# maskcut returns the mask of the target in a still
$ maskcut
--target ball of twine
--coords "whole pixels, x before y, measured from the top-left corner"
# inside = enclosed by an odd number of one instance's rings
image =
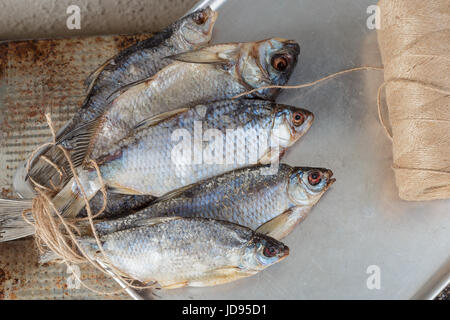
[[[418,201],[450,198],[450,40],[450,13],[448,0],[380,0],[379,5],[381,12],[381,28],[378,32],[378,39],[385,71],[384,72],[387,107],[392,130],[393,152],[393,167],[400,197],[405,200]]]

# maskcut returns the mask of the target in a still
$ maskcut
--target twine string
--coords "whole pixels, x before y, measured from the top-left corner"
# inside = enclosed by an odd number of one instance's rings
[[[114,276],[122,281],[128,288],[141,289],[154,287],[156,282],[137,286],[132,283],[135,279],[115,268],[108,258],[94,225],[94,219],[103,213],[107,205],[107,197],[106,186],[103,180],[99,166],[94,160],[87,161],[95,170],[101,186],[100,190],[103,196],[103,205],[97,213],[93,214],[88,198],[74,166],[69,153],[64,147],[56,144],[56,135],[50,115],[46,114],[47,123],[54,141],[45,143],[34,150],[28,159],[26,169],[28,174],[32,159],[43,149],[49,146],[56,146],[64,155],[68,163],[75,182],[86,206],[87,218],[64,218],[54,204],[52,198],[61,188],[53,185],[53,189],[41,185],[29,176],[30,180],[33,184],[37,194],[32,201],[32,208],[24,210],[22,214],[23,219],[35,228],[35,238],[38,249],[41,254],[48,253],[48,249],[55,254],[61,262],[71,269],[71,265],[87,263],[109,277]],[[78,238],[82,233],[78,226],[79,222],[88,220],[91,232],[102,255],[102,259],[96,258],[108,266],[109,272],[105,269],[85,251]],[[77,274],[73,273],[75,278],[85,288],[97,294],[106,295],[113,295],[125,291],[127,287],[112,291],[99,291],[86,284]],[[63,171],[58,166],[46,157],[39,156],[54,168],[62,179]],[[29,219],[27,215],[31,213],[33,220]]]

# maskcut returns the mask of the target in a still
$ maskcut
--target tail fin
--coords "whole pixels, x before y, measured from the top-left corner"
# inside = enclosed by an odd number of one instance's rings
[[[0,199],[0,242],[4,242],[13,240],[31,235],[35,233],[34,227],[29,224],[23,219],[22,214],[23,211],[31,208],[31,200],[16,200]],[[27,217],[31,220],[33,218]]]
[[[63,217],[68,217],[72,218],[76,217],[78,213],[82,210],[85,205],[85,201],[78,187],[72,178],[56,196],[52,200],[55,206]],[[88,200],[92,199],[99,190],[100,190],[101,186],[97,179],[95,180],[90,180],[84,190],[86,194]],[[80,176],[80,180],[83,181],[83,177]]]
[[[98,246],[96,240],[92,237],[78,237],[77,241],[78,240],[80,244],[89,256],[91,259],[95,259],[95,256],[98,249]],[[54,253],[53,251],[47,250],[47,251],[41,254],[39,258],[39,263],[43,264],[46,263],[50,263],[54,262],[60,258],[58,254]]]
[[[54,146],[50,146],[41,153],[49,159],[57,166],[62,169],[61,171],[57,171],[54,166],[43,160],[36,156],[32,163],[32,164],[27,176],[27,180],[28,182],[28,177],[32,177],[34,181],[36,181],[40,184],[49,188],[53,188],[52,187],[51,181],[54,185],[58,185],[60,183],[60,179],[62,179],[61,184],[64,184],[68,182],[72,176],[70,168],[68,163],[62,151]],[[60,172],[63,172],[64,173],[62,177],[60,176]]]
[[[0,242],[5,242],[35,234],[35,230],[33,226],[29,224],[23,219],[22,212],[27,209],[31,209],[32,205],[32,200],[16,200],[0,199]],[[75,217],[83,208],[85,204],[84,199],[79,190],[74,184],[73,178],[52,200],[56,208],[65,217]],[[100,183],[96,180],[89,180],[88,187],[85,191],[89,201],[101,187]],[[82,173],[80,177],[82,181],[84,177]],[[31,214],[27,218],[32,221]]]

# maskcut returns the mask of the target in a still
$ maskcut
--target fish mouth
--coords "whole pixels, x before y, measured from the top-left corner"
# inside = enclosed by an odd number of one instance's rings
[[[280,256],[280,260],[279,258],[280,261],[284,259],[288,256],[289,256],[289,254],[290,250],[288,246],[285,245],[283,249],[283,251]]]
[[[206,35],[208,35],[212,33],[212,30],[214,26],[219,14],[218,12],[213,10],[209,7],[207,9],[207,13],[211,21],[209,23],[209,28],[203,33]]]
[[[290,52],[295,56],[298,56],[300,53],[300,45],[294,40],[286,40],[283,42],[286,48]]]
[[[328,189],[335,181],[336,183],[336,179],[331,177],[333,176],[333,174],[332,170],[329,169],[328,168],[326,173],[328,177],[327,186],[326,184],[326,189]]]

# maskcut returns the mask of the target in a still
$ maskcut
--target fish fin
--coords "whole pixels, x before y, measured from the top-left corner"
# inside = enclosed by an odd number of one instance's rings
[[[29,177],[32,177],[34,181],[36,181],[42,185],[52,188],[50,181],[56,184],[65,184],[71,179],[72,175],[70,168],[66,159],[62,151],[58,148],[52,145],[48,151],[44,155],[64,173],[61,177],[59,173],[55,168],[55,167],[42,159],[38,157],[32,165],[26,177],[26,181],[29,181]]]
[[[228,64],[234,59],[238,56],[239,52],[234,46],[232,50],[224,51],[220,52],[215,50],[215,46],[210,46],[198,49],[177,54],[166,57],[167,58],[178,61],[190,63],[205,64],[219,64],[221,65]]]
[[[287,210],[260,226],[255,232],[269,236],[278,240],[282,239],[290,233],[299,223],[305,219],[311,207],[296,207]]]
[[[273,218],[256,229],[255,231],[262,234],[267,235],[271,233],[275,233],[275,230],[277,230],[287,223],[289,216],[293,213],[293,209],[288,209],[281,214]]]
[[[280,148],[270,148],[260,159],[259,157],[258,163],[263,165],[268,164],[275,163],[279,162],[280,159],[284,153],[284,149]]]
[[[91,91],[94,84],[100,74],[104,69],[105,67],[111,63],[114,59],[115,58],[110,58],[104,63],[91,73],[88,76],[84,82],[84,84],[87,88],[86,93],[88,96],[90,92]]]
[[[169,192],[165,194],[160,197],[158,197],[150,203],[152,204],[152,205],[159,202],[168,200],[169,199],[174,198],[180,195],[185,192],[185,191],[190,189],[195,185],[198,183],[192,183],[194,184],[187,185]]]
[[[92,237],[77,237],[78,240],[81,245],[88,255],[92,258],[94,258],[97,250],[98,250],[98,246],[96,240]],[[40,264],[57,262],[57,261],[62,260],[60,256],[54,252],[50,250],[47,250],[39,256],[39,262]]]
[[[255,274],[257,272],[242,269],[236,266],[226,266],[214,269],[208,272],[209,277],[205,279],[201,280],[194,280],[189,282],[189,286],[194,287],[198,287],[213,286],[222,284],[226,283],[242,278],[250,276]]]
[[[18,200],[0,199],[0,242],[5,242],[25,237],[34,234],[35,230],[33,226],[29,224],[24,220],[22,216],[22,212],[27,209],[31,209],[32,204],[30,200]],[[28,219],[32,220],[30,213],[27,216]]]
[[[153,76],[139,80],[136,81],[123,86],[116,90],[110,95],[108,96],[106,100],[106,104],[110,104],[112,103],[123,94],[128,91],[131,90],[138,90],[140,86],[152,81],[155,77],[157,75],[153,75]]]
[[[67,133],[59,139],[58,138],[57,144],[60,144],[64,146],[64,143],[69,142],[71,147],[70,151],[70,155],[72,163],[76,167],[80,166],[84,161],[90,147],[92,138],[103,120],[102,121],[103,117],[99,117],[83,125],[78,127],[71,131]],[[67,169],[71,168],[67,165]],[[70,172],[71,170],[66,171]]]
[[[105,220],[96,222],[95,227],[98,234],[102,236],[107,234],[111,234],[117,232],[125,230],[133,229],[146,228],[150,226],[162,223],[165,223],[169,221],[180,219],[182,217],[176,216],[170,217],[161,217],[143,218],[131,221],[130,223],[125,226],[123,225],[117,225],[116,222],[125,219],[121,218],[114,220]]]
[[[21,164],[16,170],[13,177],[13,188],[18,197],[22,199],[30,199],[34,197],[36,193],[31,184],[28,178],[27,169],[27,161],[25,161],[22,166]]]
[[[117,185],[108,185],[108,192],[115,194],[130,195],[143,195],[142,192],[140,192],[136,190],[125,186]]]
[[[135,125],[134,129],[132,130],[135,130],[141,127],[148,127],[156,125],[161,122],[169,119],[179,114],[184,113],[190,109],[188,108],[180,108],[178,109],[166,112],[147,118]]]
[[[52,200],[59,213],[64,217],[75,218],[85,205],[84,198],[79,190],[78,186],[74,187],[75,180],[72,178],[58,193]],[[100,183],[97,181],[90,181],[90,189],[96,189],[94,190],[85,191],[89,201],[101,187]]]
[[[169,283],[162,285],[161,286],[162,289],[174,289],[186,287],[188,285],[188,281],[180,281],[182,282],[177,282]]]
[[[56,184],[65,185],[72,177],[70,166],[63,152],[56,146],[50,146],[45,152],[33,158],[33,162],[29,172],[27,175],[26,182],[29,176],[41,184],[51,188],[53,186],[47,182],[51,181]],[[70,155],[72,163],[75,167],[80,166],[84,160],[90,145],[91,139],[101,122],[101,118],[97,118],[85,124],[65,133],[60,135],[56,140],[56,144],[61,145],[69,149],[66,144],[70,143]],[[45,154],[46,159],[47,158],[54,164],[64,173],[62,177],[60,177],[58,172],[53,165],[39,157]]]
[[[177,216],[174,216],[170,217],[155,217],[146,219],[142,219],[135,221],[131,227],[131,228],[135,228],[148,227],[150,226],[168,222],[173,220],[177,220],[183,218],[178,216]]]

